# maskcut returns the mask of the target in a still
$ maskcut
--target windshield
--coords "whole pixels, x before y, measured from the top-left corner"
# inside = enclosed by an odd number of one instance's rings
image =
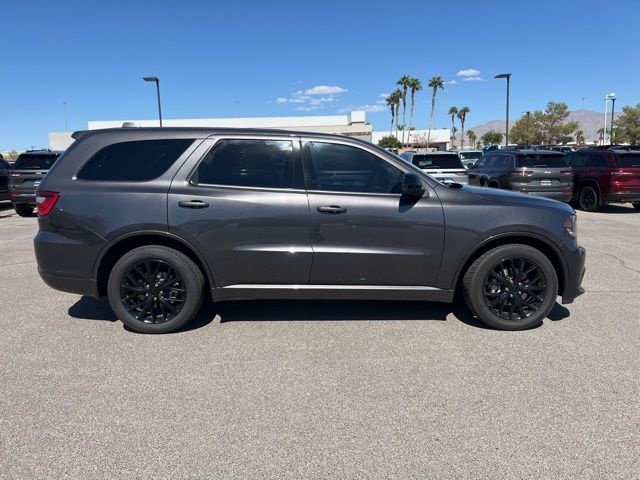
[[[617,166],[620,168],[636,168],[634,167],[640,168],[640,154],[617,154]]]
[[[565,168],[568,166],[562,154],[554,155],[544,154],[546,155],[534,154],[530,154],[517,157],[517,168],[534,168],[538,167],[553,168]]]
[[[425,154],[421,155],[414,155],[411,163],[421,169],[460,169],[464,168],[457,154],[446,155],[434,155]]]
[[[459,152],[459,156],[464,160],[475,160],[480,158],[483,154],[483,152],[479,151],[475,152]]]
[[[14,168],[17,169],[32,169],[37,170],[42,169],[49,170],[58,158],[60,154],[51,154],[21,154],[16,161]]]

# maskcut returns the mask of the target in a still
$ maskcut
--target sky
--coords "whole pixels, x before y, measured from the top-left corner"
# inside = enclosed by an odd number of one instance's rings
[[[389,129],[390,113],[381,95],[396,89],[395,82],[403,73],[420,78],[425,86],[431,76],[440,75],[448,84],[437,96],[433,128],[450,126],[447,110],[452,106],[468,106],[467,127],[505,117],[505,81],[492,78],[498,73],[511,72],[511,118],[518,118],[524,111],[542,108],[550,100],[566,102],[570,108],[603,111],[604,94],[617,93],[616,108],[640,103],[640,67],[637,37],[640,0],[539,0],[535,2],[478,0],[393,2],[365,1],[203,1],[90,0],[78,1],[0,0],[0,151],[48,146],[48,132],[65,130],[64,101],[67,105],[68,130],[86,129],[88,120],[157,119],[155,87],[141,78],[152,74],[160,78],[163,118],[204,118],[315,115],[332,115],[363,108],[375,130]],[[430,110],[430,92],[422,91],[416,96],[415,127],[426,128]]]

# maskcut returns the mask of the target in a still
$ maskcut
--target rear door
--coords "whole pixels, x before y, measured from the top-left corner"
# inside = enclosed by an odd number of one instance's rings
[[[444,243],[444,223],[442,207],[434,191],[424,182],[431,194],[411,202],[400,194],[405,170],[401,164],[396,164],[364,146],[355,146],[346,142],[309,139],[303,143],[303,156],[309,196],[311,227],[311,239],[314,255],[310,283],[317,285],[392,286],[434,286],[438,272]]]
[[[291,137],[239,136],[219,136],[205,140],[199,149],[182,167],[172,183],[168,201],[168,218],[170,231],[187,240],[201,252],[210,267],[216,287],[251,288],[251,285],[308,284],[311,269],[312,253],[309,237],[309,206],[302,176],[299,138]]]

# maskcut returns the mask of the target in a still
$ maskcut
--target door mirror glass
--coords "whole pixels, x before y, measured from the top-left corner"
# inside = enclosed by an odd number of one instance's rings
[[[402,187],[402,191],[403,195],[415,197],[420,197],[424,195],[425,191],[422,181],[418,175],[412,173],[408,173],[404,175]]]

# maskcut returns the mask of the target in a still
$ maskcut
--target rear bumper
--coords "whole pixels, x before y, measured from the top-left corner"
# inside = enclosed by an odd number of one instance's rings
[[[579,296],[583,294],[585,290],[581,286],[586,270],[585,264],[586,262],[586,252],[584,248],[579,246],[574,249],[566,245],[564,246],[564,254],[568,264],[568,269],[564,284],[564,291],[561,292],[563,305],[571,303]]]
[[[551,192],[546,192],[524,191],[520,193],[524,193],[535,196],[538,196],[563,202],[567,203],[571,201],[572,197],[572,191],[566,192],[559,191]]]
[[[612,193],[608,193],[602,196],[605,202],[614,203],[637,202],[640,202],[640,192],[614,192]]]
[[[52,288],[60,291],[95,297],[99,296],[96,282],[92,279],[78,278],[55,275],[45,273],[38,269],[38,272],[43,281]]]
[[[34,206],[36,205],[36,197],[35,193],[27,193],[12,191],[10,195],[10,199],[13,204],[30,204]]]

